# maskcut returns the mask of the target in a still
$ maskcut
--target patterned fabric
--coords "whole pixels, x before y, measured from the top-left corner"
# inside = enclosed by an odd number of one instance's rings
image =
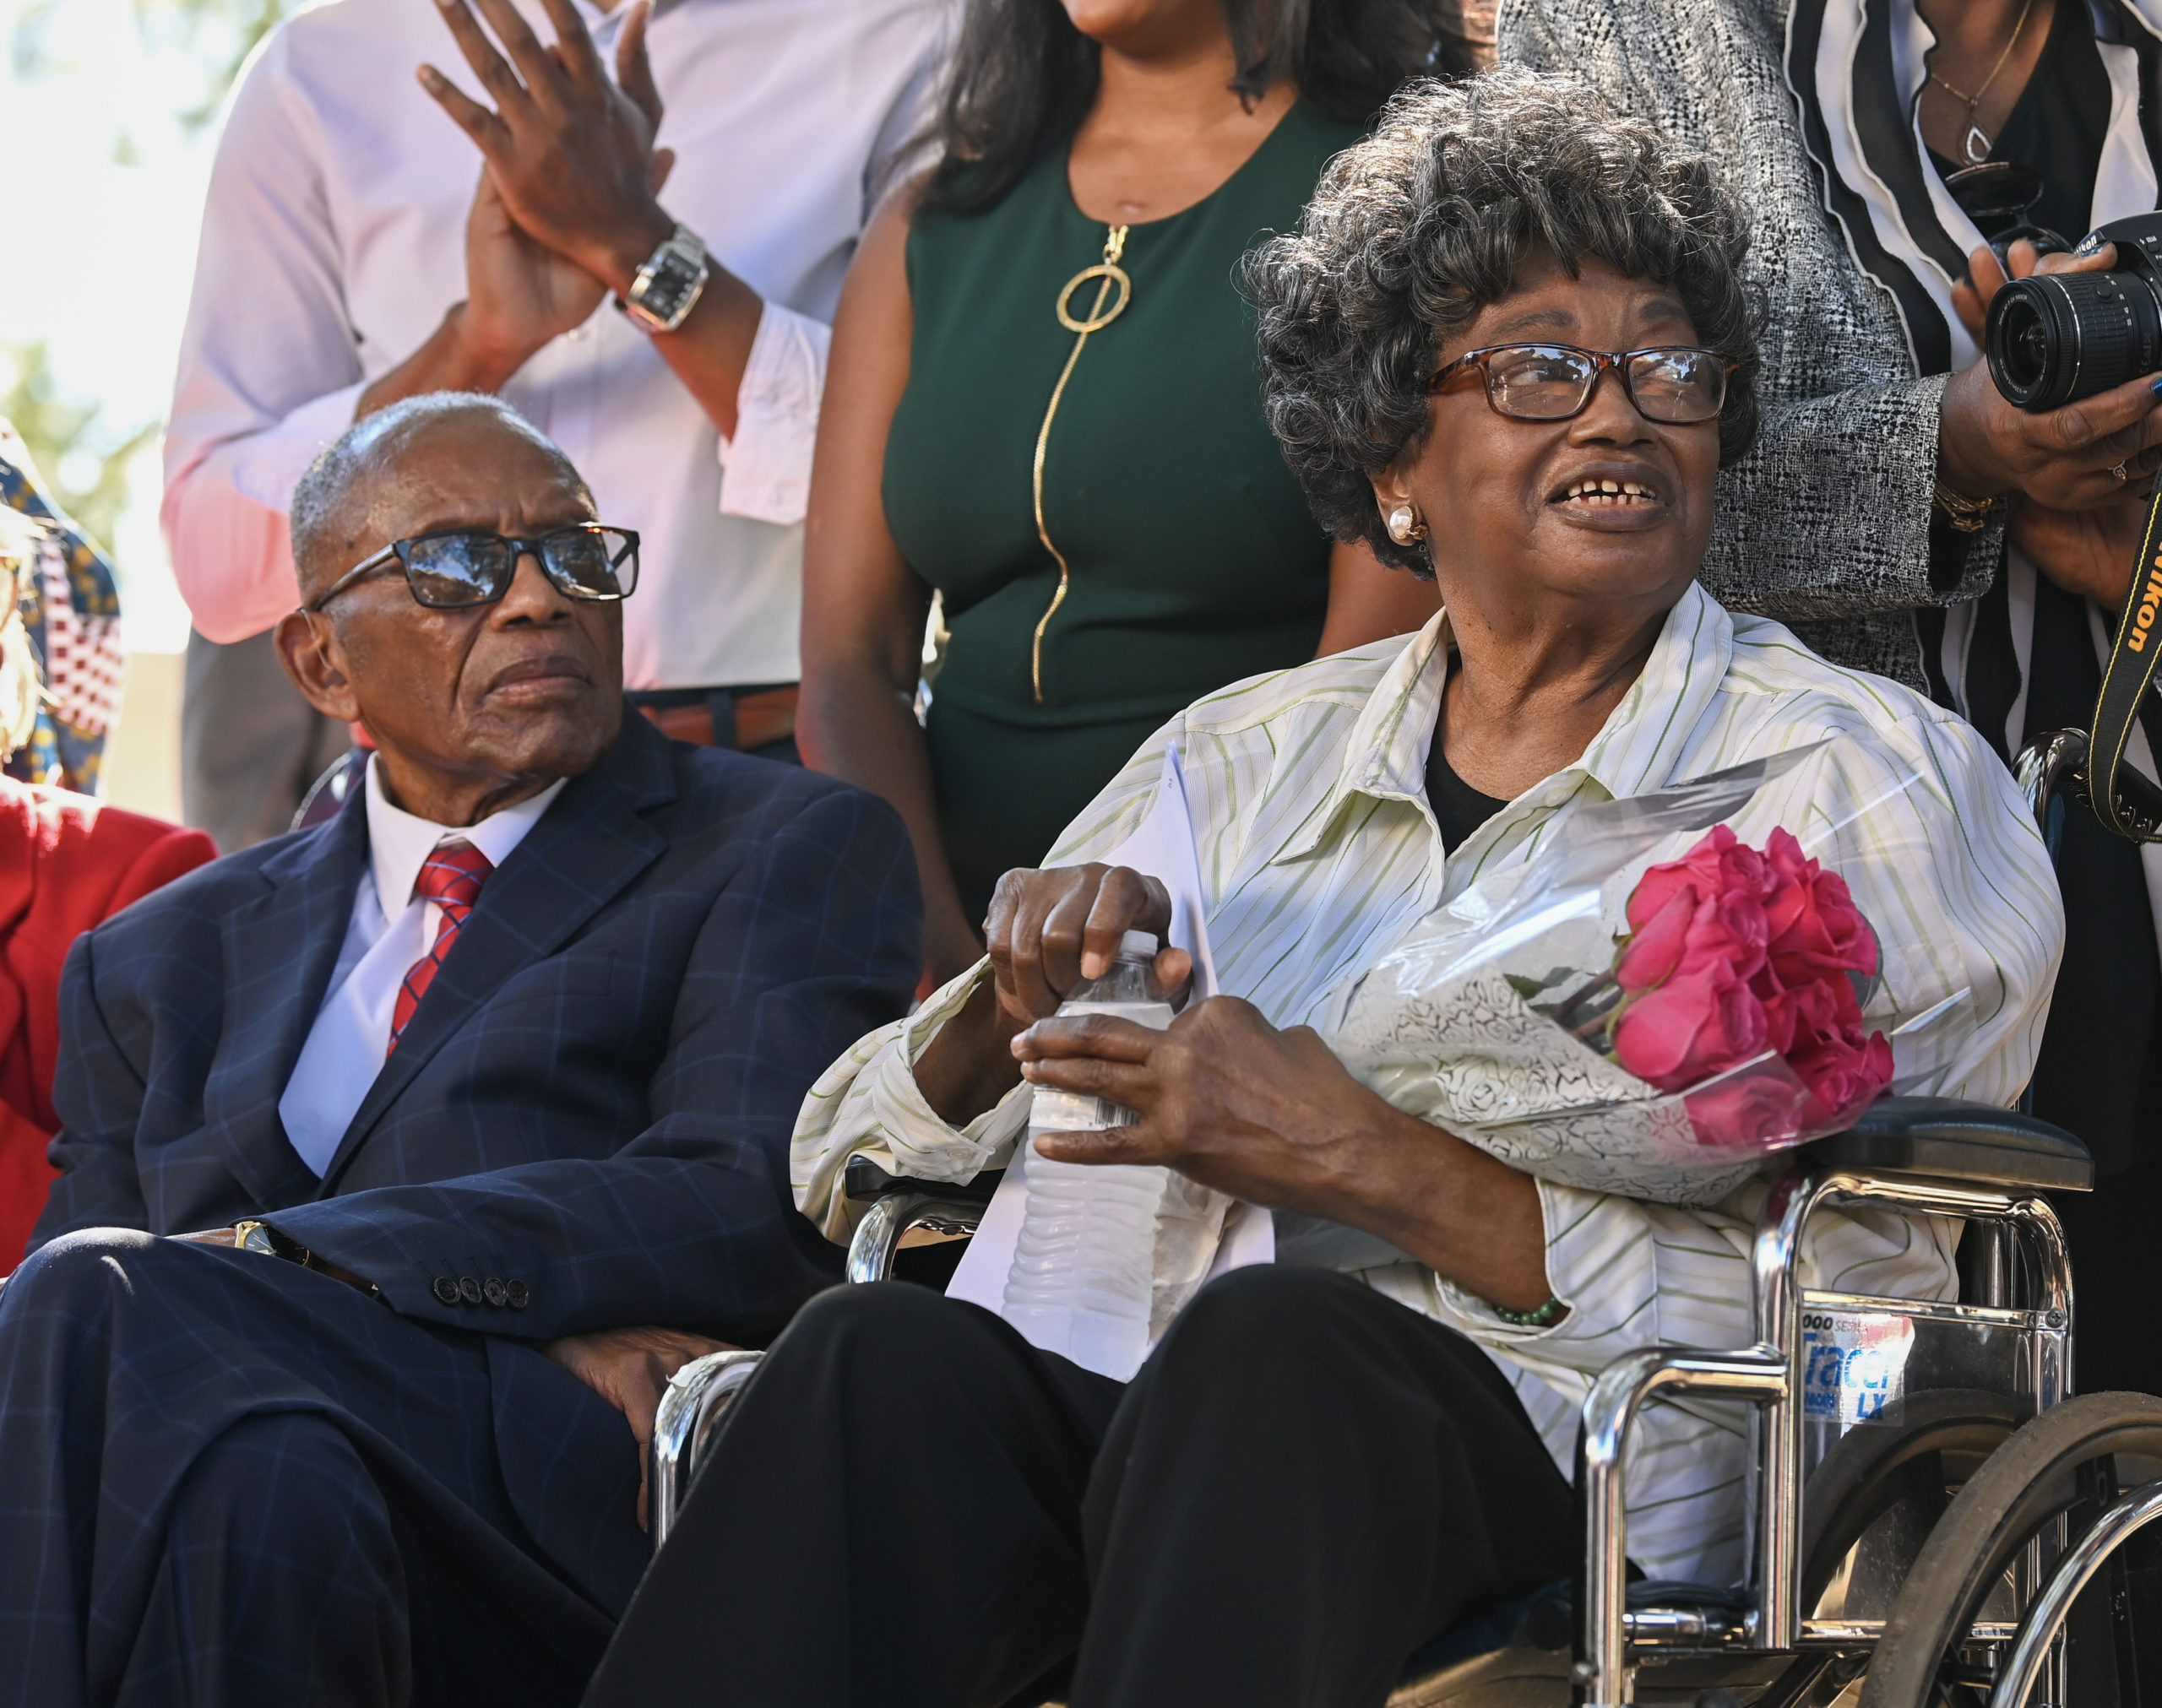
[[[47,536],[41,546],[35,573],[22,576],[19,596],[24,621],[44,674],[50,702],[41,710],[31,740],[7,763],[7,773],[24,781],[47,784],[84,793],[96,793],[105,741],[117,718],[126,661],[115,571],[105,556],[52,502],[38,481],[26,447],[12,425],[0,418],[0,502],[46,524]]]
[[[1761,339],[1763,429],[1752,453],[1720,473],[1715,532],[1701,579],[1729,609],[1775,616],[1834,663],[1890,676],[1920,691],[1929,686],[1912,610],[1971,600],[1988,587],[2003,555],[2001,524],[1981,534],[1942,581],[1932,580],[1930,524],[1943,374],[1920,367],[1893,296],[1854,262],[1843,225],[1826,212],[1824,179],[1805,143],[1785,67],[1789,0],[1502,0],[1497,24],[1500,61],[1582,75],[1618,107],[1652,119],[1723,165],[1752,215],[1753,235],[1743,279],[1765,310]]]
[[[1390,948],[1414,921],[1485,873],[1523,863],[1573,803],[1626,796],[1833,735],[1844,738],[1806,800],[1768,788],[1736,828],[1759,844],[1772,823],[1806,823],[1815,805],[1864,809],[1834,864],[1885,946],[1886,984],[1869,1017],[1885,1030],[1965,993],[1899,1064],[1916,1092],[2009,1102],[2032,1070],[2063,932],[2047,854],[2006,773],[1969,725],[1895,684],[1828,666],[1769,621],[1732,617],[1693,586],[1676,606],[1638,682],[1579,760],[1512,802],[1451,854],[1444,853],[1425,794],[1425,765],[1448,665],[1444,616],[1422,632],[1236,686],[1197,703],[1147,745],[1060,841],[1051,863],[1075,865],[1105,854],[1133,832],[1152,802],[1165,741],[1178,746],[1196,825],[1209,935],[1222,990],[1252,1000],[1278,1026],[1323,1022],[1333,993]],[[1508,1326],[1482,1302],[1371,1238],[1337,1229],[1338,1266],[1479,1341],[1497,1358],[1565,1473],[1571,1470],[1580,1407],[1595,1374],[1621,1353],[1652,1342],[1732,1348],[1750,1342],[1748,1254],[1761,1181],[1708,1210],[1687,1210],[1540,1182],[1549,1281],[1570,1315],[1545,1331]],[[930,998],[912,1017],[867,1036],[819,1081],[799,1117],[791,1162],[797,1201],[836,1239],[852,1219],[839,1185],[848,1157],[866,1153],[897,1174],[960,1180],[1002,1164],[1027,1121],[1025,1087],[963,1130],[939,1121],[915,1084],[913,1062],[988,971],[982,965]],[[1654,1575],[1727,1581],[1741,1570],[1746,1423],[1732,1406],[1692,1401],[1647,1412],[1630,1456],[1631,1555]],[[1955,1223],[1887,1213],[1815,1220],[1802,1267],[1805,1285],[1917,1298],[1953,1297]]]
[[[405,976],[395,1002],[386,1055],[396,1049],[399,1038],[473,909],[494,866],[486,855],[470,843],[461,841],[439,847],[422,865],[414,887],[416,896],[437,906],[441,914],[433,942]]]

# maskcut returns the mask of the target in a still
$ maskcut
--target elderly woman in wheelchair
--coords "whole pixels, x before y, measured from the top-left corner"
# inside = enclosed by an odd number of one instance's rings
[[[1741,211],[1704,162],[1567,84],[1500,75],[1408,90],[1325,176],[1301,230],[1259,250],[1250,268],[1270,417],[1326,528],[1439,583],[1446,610],[1422,632],[1235,686],[1193,706],[1133,760],[1038,870],[1008,873],[990,914],[987,961],[837,1063],[807,1100],[795,1150],[797,1201],[836,1239],[862,1217],[846,1165],[959,1185],[1008,1163],[1038,1087],[1097,1094],[1136,1112],[1121,1128],[1042,1136],[1040,1155],[1078,1163],[1160,1164],[1276,1215],[1277,1259],[1203,1285],[1127,1383],[1040,1351],[991,1311],[901,1282],[833,1290],[807,1305],[736,1396],[589,1700],[762,1704],[1375,1705],[1483,1617],[1501,1641],[1550,1588],[1585,1571],[1583,1697],[1626,1701],[1643,1645],[1684,1639],[1757,1657],[1755,1673],[1703,1675],[1762,1690],[1830,1581],[1799,1556],[1801,1290],[1885,1303],[1912,1337],[1957,1319],[2001,1326],[2029,1411],[2061,1392],[2067,1292],[2037,1185],[2078,1185],[2078,1150],[1989,1114],[1877,1120],[1810,1168],[1692,1209],[1539,1179],[1394,1107],[1357,1081],[1309,1026],[1334,991],[1475,876],[1527,860],[1560,815],[1833,737],[1859,818],[1843,873],[1882,943],[1873,1026],[1936,1017],[1913,1090],[2004,1109],[2031,1071],[2062,940],[2062,913],[2045,849],[2006,770],[1969,728],[1896,685],[1827,665],[1774,623],[1727,614],[1696,586],[1721,464],[1745,453],[1757,424]],[[1150,808],[1171,743],[1182,763],[1221,996],[1189,1002],[1166,1030],[1055,1011],[1137,930],[1170,928],[1165,887],[1105,859]],[[2034,1299],[1955,1305],[1960,1216],[2023,1232]],[[1707,1586],[1681,1611],[1624,1607],[1623,1554],[1646,1575]],[[1189,957],[1163,949],[1153,976],[1181,990]]]

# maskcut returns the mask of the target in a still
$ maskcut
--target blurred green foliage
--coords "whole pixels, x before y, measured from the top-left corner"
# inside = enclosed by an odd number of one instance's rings
[[[53,501],[95,541],[109,551],[116,523],[128,496],[128,466],[132,458],[160,431],[157,421],[116,433],[104,424],[100,405],[65,399],[53,377],[42,340],[0,349],[0,415],[13,423],[31,453],[36,473]]]

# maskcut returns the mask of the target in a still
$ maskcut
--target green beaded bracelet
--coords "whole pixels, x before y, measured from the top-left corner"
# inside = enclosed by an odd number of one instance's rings
[[[1505,1323],[1516,1327],[1540,1328],[1550,1326],[1558,1320],[1565,1309],[1558,1297],[1551,1294],[1544,1304],[1529,1312],[1519,1312],[1495,1304],[1489,1304],[1494,1315]]]

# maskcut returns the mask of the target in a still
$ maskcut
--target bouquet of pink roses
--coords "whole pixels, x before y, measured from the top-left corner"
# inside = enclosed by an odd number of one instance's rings
[[[1829,741],[1632,800],[1599,803],[1564,816],[1534,859],[1481,879],[1420,920],[1391,952],[1339,992],[1327,1028],[1339,1055],[1388,1100],[1524,1168],[1562,1183],[1681,1203],[1711,1202],[1756,1171],[1766,1155],[1845,1125],[1893,1082],[1892,1041],[1865,1017],[1881,990],[1883,950],[1841,874],[1778,820],[1789,812],[1833,859],[1871,803],[1839,800]],[[1763,824],[1755,847],[1728,820]],[[1701,831],[1676,858],[1648,858]]]

